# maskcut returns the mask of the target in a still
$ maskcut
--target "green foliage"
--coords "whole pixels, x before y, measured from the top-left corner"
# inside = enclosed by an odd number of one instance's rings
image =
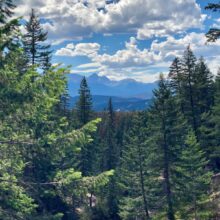
[[[215,83],[215,91],[214,104],[209,112],[203,114],[202,120],[203,124],[200,128],[201,136],[201,144],[207,155],[210,160],[210,164],[216,173],[220,170],[220,149],[219,151],[220,141],[219,139],[220,135],[220,97],[220,73],[218,73]]]
[[[176,170],[180,178],[181,184],[181,188],[179,190],[180,195],[179,195],[178,199],[181,204],[180,209],[181,218],[185,218],[192,219],[192,218],[199,219],[207,219],[211,216],[211,211],[207,209],[207,205],[209,201],[209,197],[208,192],[210,191],[210,187],[212,172],[205,170],[208,163],[206,159],[205,155],[197,141],[195,136],[192,130],[186,138],[185,144],[181,153],[180,160],[176,164]]]
[[[87,123],[92,119],[92,96],[91,96],[89,88],[85,77],[83,77],[83,78],[80,85],[79,94],[79,99],[76,105],[77,119],[79,123],[79,126],[85,125]]]
[[[215,42],[220,36],[220,30],[217,28],[211,28],[206,35],[208,42]],[[220,3],[210,3],[204,8],[207,10],[212,10],[214,12],[219,12],[220,10]]]
[[[150,219],[149,215],[149,209],[153,209],[154,203],[156,195],[153,195],[152,189],[152,185],[157,185],[156,179],[157,179],[159,174],[155,172],[155,167],[153,167],[151,163],[152,149],[149,148],[149,142],[145,139],[149,139],[149,131],[145,128],[146,124],[146,119],[143,114],[135,115],[132,122],[132,126],[131,130],[127,133],[127,140],[122,152],[122,155],[119,168],[117,173],[118,177],[118,186],[121,190],[119,202],[119,214],[122,219],[134,219],[138,218],[143,219]]]
[[[32,9],[29,21],[26,23],[25,28],[27,33],[23,36],[23,41],[25,53],[28,59],[29,66],[30,65],[34,65],[36,64],[44,70],[44,72],[49,70],[51,66],[51,56],[50,45],[45,45],[45,41],[47,40],[47,32],[44,31],[40,24],[40,22],[38,18],[35,13],[34,9]]]

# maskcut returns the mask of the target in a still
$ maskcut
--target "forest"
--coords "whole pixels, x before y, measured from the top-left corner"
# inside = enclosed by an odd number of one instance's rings
[[[170,65],[168,77],[161,72],[150,107],[144,111],[128,112],[115,112],[111,97],[104,111],[98,112],[93,111],[92,95],[85,76],[81,81],[78,101],[72,110],[69,106],[69,95],[66,76],[71,69],[60,64],[53,65],[51,61],[53,53],[51,45],[47,43],[47,33],[43,28],[36,13],[32,8],[29,19],[25,24],[25,34],[20,30],[21,18],[14,18],[13,11],[17,5],[11,0],[0,0],[0,220],[7,220],[109,220],[220,220],[220,212],[220,69],[216,77],[209,69],[204,58],[195,56],[189,44],[180,58],[176,57]],[[207,41],[216,41],[220,36],[219,29],[211,29],[207,34]],[[209,4],[206,9],[218,13],[220,8],[220,4]]]

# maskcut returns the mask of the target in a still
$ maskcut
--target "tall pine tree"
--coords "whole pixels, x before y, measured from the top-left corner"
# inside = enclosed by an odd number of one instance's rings
[[[196,62],[196,58],[191,49],[189,45],[184,53],[183,57],[181,61],[181,65],[183,81],[183,90],[184,110],[184,114],[186,117],[188,121],[193,128],[196,135],[197,137],[198,135],[198,111],[195,98],[197,94],[196,95],[195,88],[195,74]]]
[[[179,213],[181,219],[193,219],[197,220],[202,219],[210,219],[211,215],[211,210],[208,209],[209,195],[212,172],[210,172],[205,169],[208,163],[205,153],[200,146],[195,137],[194,132],[190,131],[186,138],[184,145],[182,149],[180,157],[176,164],[176,172],[178,173],[179,179],[181,182],[181,187],[179,190],[179,198],[178,198],[180,205]]]
[[[154,188],[158,181],[155,181],[159,176],[157,172],[155,172],[155,165],[153,169],[151,162],[152,162],[152,149],[149,148],[149,132],[146,127],[147,120],[146,119],[145,113],[140,113],[135,115],[132,121],[132,126],[127,135],[126,142],[123,148],[119,166],[117,170],[118,178],[118,185],[121,189],[121,192],[119,202],[119,214],[122,219],[150,219],[150,214],[154,208],[153,198],[156,195],[152,195],[152,188]]]
[[[83,78],[80,85],[79,93],[79,97],[78,102],[77,102],[75,107],[76,109],[77,118],[79,125],[80,126],[84,125],[89,122],[92,118],[92,97],[90,93],[90,90],[88,86],[87,81],[85,77],[83,77]]]
[[[151,127],[152,134],[151,135],[153,140],[151,143],[151,148],[154,149],[154,156],[152,159],[159,168],[161,175],[161,179],[163,187],[155,189],[160,195],[166,199],[162,205],[162,212],[165,212],[168,219],[173,220],[175,219],[175,214],[178,208],[178,204],[176,204],[177,190],[176,180],[177,178],[175,168],[175,164],[179,159],[182,144],[187,131],[187,125],[176,104],[176,101],[172,94],[168,83],[161,74],[159,83],[159,87],[154,93],[154,100],[152,108],[150,109]]]
[[[85,77],[83,77],[80,85],[78,102],[77,102],[75,107],[76,113],[77,126],[79,128],[85,125],[90,121],[91,121],[93,116],[92,105],[92,97],[90,93],[90,89],[89,88]],[[93,164],[92,165],[93,157],[93,153],[94,147],[93,149],[93,144],[89,143],[88,143],[84,145],[83,144],[80,154],[80,164],[79,164],[81,172],[82,172],[83,176],[88,176],[92,174],[92,170]]]
[[[196,105],[198,108],[198,113],[200,117],[202,113],[207,112],[209,111],[213,104],[214,100],[214,86],[213,75],[210,71],[205,62],[203,57],[201,57],[197,63],[195,69],[195,90],[196,94],[195,99]],[[200,123],[199,121],[199,125],[200,127]]]
[[[183,98],[183,83],[182,74],[181,63],[180,59],[176,57],[173,61],[173,62],[170,67],[169,75],[170,83],[169,83],[172,90],[176,96],[178,103],[180,106],[181,112],[184,113],[184,100],[182,100]]]
[[[200,129],[201,135],[201,144],[209,159],[210,160],[210,164],[212,168],[217,173],[220,169],[220,71],[219,71],[215,81],[215,90],[214,101],[214,105],[209,112],[203,114],[202,119],[202,125]]]
[[[116,135],[116,129],[115,125],[116,122],[115,113],[113,109],[112,100],[110,97],[108,104],[106,115],[105,127],[106,131],[104,140],[103,145],[104,143],[104,169],[107,170],[116,169],[116,168],[118,164],[119,154],[117,146]],[[116,183],[117,176],[113,176],[110,180],[106,194],[108,210],[108,215],[110,219],[115,220],[119,219],[118,212],[118,191]]]
[[[13,14],[13,10],[15,7],[15,3],[14,5],[13,0],[1,0],[0,3],[0,22],[1,24],[5,24],[7,22],[7,18],[12,16]]]
[[[51,66],[51,61],[50,63],[51,58],[51,54],[50,45],[48,45],[44,42],[47,40],[47,32],[42,29],[39,19],[36,15],[34,9],[32,9],[29,20],[26,24],[25,27],[27,33],[23,36],[23,40],[24,48],[26,55],[28,59],[28,64],[33,66],[34,65],[38,65],[38,67],[44,69],[42,70],[47,71]]]

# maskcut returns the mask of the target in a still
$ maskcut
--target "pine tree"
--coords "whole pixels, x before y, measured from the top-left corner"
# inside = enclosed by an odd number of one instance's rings
[[[137,114],[132,121],[132,125],[131,129],[127,134],[127,138],[124,148],[123,146],[122,156],[120,161],[120,165],[117,171],[119,184],[118,184],[122,191],[120,196],[119,203],[119,214],[122,219],[150,219],[150,212],[153,207],[152,205],[151,190],[152,185],[156,184],[155,177],[152,173],[151,160],[151,149],[149,149],[149,145],[146,139],[148,139],[146,127],[146,118],[144,114]]]
[[[76,105],[77,116],[77,120],[78,120],[80,126],[84,125],[89,122],[92,118],[92,97],[90,93],[90,90],[88,86],[87,81],[85,77],[83,77],[83,78],[80,85],[79,94],[79,99]]]
[[[104,160],[104,164],[103,165],[105,170],[107,170],[116,169],[116,168],[118,164],[119,154],[117,146],[116,135],[116,129],[115,125],[116,125],[115,113],[113,109],[112,100],[110,97],[108,104],[107,111],[106,110],[105,132],[104,143],[103,141],[104,147],[104,156],[103,154]],[[118,212],[118,197],[117,199],[118,192],[116,182],[117,177],[113,176],[110,180],[106,194],[107,201],[108,213],[109,218],[115,220],[119,219]]]
[[[3,67],[4,63],[8,60],[5,57],[5,53],[6,55],[8,54],[16,49],[18,49],[19,42],[19,38],[18,36],[20,32],[18,26],[19,28],[19,20],[17,19],[13,19],[9,20],[13,14],[13,10],[15,7],[15,5],[12,0],[1,0],[0,3],[0,67]]]
[[[70,120],[70,104],[69,100],[70,102],[70,97],[68,89],[68,85],[66,85],[64,93],[60,96],[60,102],[58,103],[57,110],[59,114],[66,117]]]
[[[173,62],[170,67],[169,75],[168,76],[170,81],[169,85],[170,84],[171,89],[174,93],[175,94],[180,107],[182,113],[184,113],[184,100],[182,100],[183,98],[183,79],[181,66],[181,62],[179,58],[175,58],[173,61]]]
[[[215,81],[214,105],[211,109],[210,112],[204,113],[202,117],[202,125],[200,129],[201,135],[201,140],[200,142],[210,161],[210,163],[209,163],[214,171],[217,172],[220,170],[220,138],[219,140],[220,134],[220,71],[219,71]]]
[[[105,169],[108,170],[115,169],[117,165],[118,161],[117,162],[118,157],[118,153],[117,150],[115,134],[116,130],[115,125],[115,113],[113,109],[112,100],[111,98],[110,98],[108,103],[106,119],[106,125],[105,144],[106,148],[105,157],[105,164],[106,162]]]
[[[195,86],[195,78],[196,58],[191,49],[190,46],[188,46],[181,61],[181,65],[183,81],[183,92],[184,108],[184,114],[192,127],[197,137],[198,137],[198,109],[196,105],[196,101],[195,98],[197,94],[196,95]]]
[[[76,104],[76,116],[78,127],[81,127],[85,125],[90,121],[91,121],[93,116],[92,105],[92,97],[90,93],[90,89],[89,88],[85,77],[83,77],[80,85],[78,102]],[[93,153],[94,147],[93,149],[93,144],[88,143],[84,145],[83,144],[80,154],[80,164],[79,164],[81,172],[82,172],[83,176],[88,176],[92,174],[92,169],[93,163],[92,165],[93,157]]]
[[[7,18],[11,17],[13,14],[13,10],[15,7],[15,3],[14,5],[13,0],[1,0],[0,3],[0,24],[5,24],[7,19]]]
[[[195,100],[197,108],[198,106],[198,111],[199,117],[202,113],[207,112],[208,112],[212,106],[214,101],[213,102],[214,97],[213,96],[214,92],[214,88],[213,75],[208,68],[204,61],[203,57],[201,57],[196,65],[195,70],[195,87],[196,95]]]
[[[211,214],[207,207],[208,197],[209,199],[208,193],[210,189],[210,186],[212,173],[205,169],[208,163],[205,153],[201,148],[194,134],[191,130],[186,138],[184,146],[182,149],[181,155],[179,160],[176,164],[176,169],[178,174],[181,178],[181,185],[179,198],[181,205],[180,218],[189,219],[209,219]]]
[[[45,42],[47,39],[47,32],[45,32],[41,26],[39,19],[36,15],[34,10],[33,8],[31,13],[29,21],[26,23],[25,28],[27,33],[24,35],[23,39],[24,49],[27,57],[29,61],[29,65],[33,65],[32,66],[36,64],[45,71],[46,71],[50,68],[51,64],[50,62],[51,58],[51,54],[50,45],[46,45]]]
[[[164,196],[166,200],[163,206],[163,210],[166,214],[169,220],[175,220],[175,213],[179,205],[175,203],[177,194],[176,192],[178,187],[176,183],[176,179],[175,164],[177,160],[178,162],[180,152],[184,137],[187,131],[188,127],[183,117],[176,106],[176,102],[175,97],[173,97],[168,83],[161,74],[159,84],[159,88],[154,91],[154,99],[152,107],[150,110],[150,121],[152,134],[151,134],[153,141],[151,142],[151,146],[154,150],[154,157],[156,158],[154,162],[159,168],[161,175],[162,183],[164,186],[163,192],[161,192],[162,188],[155,188],[155,191]]]

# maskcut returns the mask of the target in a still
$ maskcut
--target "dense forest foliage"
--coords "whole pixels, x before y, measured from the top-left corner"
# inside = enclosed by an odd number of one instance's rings
[[[155,91],[151,107],[142,112],[115,112],[111,98],[105,109],[101,112],[94,112],[92,106],[92,97],[85,77],[80,84],[79,99],[74,109],[70,109],[66,75],[70,70],[51,63],[52,52],[51,47],[46,42],[48,33],[44,31],[34,10],[31,11],[30,17],[25,26],[25,34],[20,33],[20,19],[12,19],[13,9],[16,7],[11,0],[0,0],[0,219],[5,220],[23,219],[30,220],[68,220],[72,219],[99,220],[109,219],[116,220],[157,220],[193,219],[198,220],[220,219],[217,207],[217,199],[219,192],[214,190],[213,179],[220,171],[220,70],[216,77],[210,71],[204,58],[196,58],[189,45],[182,56],[174,59],[167,77],[161,73],[158,83],[158,87]],[[211,29],[207,35],[211,42],[219,37],[219,30]],[[218,4],[210,4],[206,8],[216,11],[220,8]]]

